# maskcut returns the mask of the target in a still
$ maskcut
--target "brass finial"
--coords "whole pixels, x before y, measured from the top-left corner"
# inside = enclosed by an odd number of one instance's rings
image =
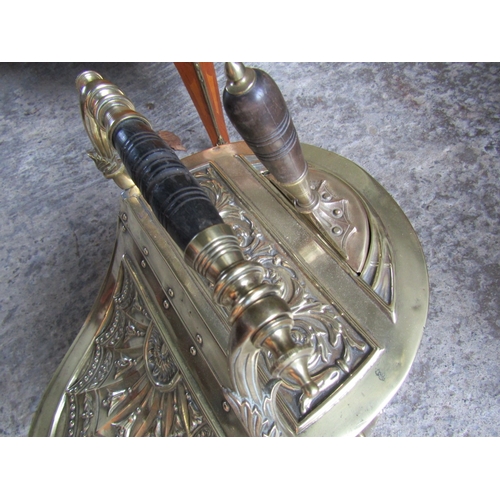
[[[225,62],[225,72],[228,79],[229,80],[236,83],[244,77],[245,71],[245,67],[243,63],[239,62]]]
[[[230,94],[237,95],[245,94],[247,92],[252,88],[256,78],[256,72],[251,68],[247,68],[242,62],[225,62],[225,72],[228,79],[225,88]]]

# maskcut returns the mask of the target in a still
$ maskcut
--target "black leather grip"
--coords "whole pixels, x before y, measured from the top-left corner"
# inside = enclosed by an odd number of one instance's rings
[[[295,127],[290,116],[288,109],[280,90],[274,81],[267,73],[254,68],[256,79],[253,85],[247,92],[237,96],[224,89],[223,100],[225,111],[235,128],[255,154],[279,182],[286,184],[294,183],[304,175],[307,169]]]
[[[113,145],[119,154],[129,174],[160,222],[183,251],[197,234],[208,227],[223,223],[220,215],[204,190],[181,162],[173,150],[142,120],[131,118],[117,125],[112,138]]]

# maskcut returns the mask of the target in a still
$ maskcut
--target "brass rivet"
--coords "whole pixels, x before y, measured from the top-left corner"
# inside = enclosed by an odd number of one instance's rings
[[[163,306],[165,309],[169,309],[170,305],[170,304],[166,298],[163,302]]]
[[[146,256],[150,255],[149,254],[149,252],[146,246],[145,248],[144,246],[143,250],[143,254]]]
[[[200,334],[197,334],[196,337],[197,342],[201,345],[203,342],[203,340]]]
[[[167,291],[167,294],[172,298],[174,297],[174,293],[173,289],[169,288]]]
[[[121,216],[121,218],[123,222],[127,222],[128,218],[127,214],[125,213],[124,212]]]
[[[342,233],[342,229],[338,226],[334,226],[332,230],[334,234],[339,235]]]
[[[147,265],[145,260],[141,260],[141,264],[140,262],[141,267],[146,268]]]
[[[222,407],[225,412],[229,412],[230,410],[231,409],[229,404],[225,401],[224,402],[223,400]]]
[[[190,349],[190,353],[194,356],[196,356],[197,352],[196,348],[193,346],[191,346]]]

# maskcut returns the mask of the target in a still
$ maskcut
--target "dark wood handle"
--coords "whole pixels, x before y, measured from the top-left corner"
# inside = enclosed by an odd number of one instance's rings
[[[128,172],[157,217],[160,222],[183,251],[196,235],[206,228],[223,222],[217,210],[206,193],[189,171],[181,162],[175,153],[143,120],[131,118],[120,122],[114,130],[112,139],[113,145],[119,154]]]
[[[255,154],[280,183],[287,184],[292,184],[299,180],[307,171],[307,165],[304,159],[296,130],[281,92],[272,78],[266,73],[258,69],[251,69],[255,74],[255,80],[248,90],[243,93],[232,93],[226,88],[223,95],[223,102],[226,113],[233,125]]]

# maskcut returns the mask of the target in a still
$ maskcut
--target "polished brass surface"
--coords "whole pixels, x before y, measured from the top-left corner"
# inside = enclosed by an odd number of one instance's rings
[[[280,183],[285,192],[289,194],[296,206],[298,211],[304,213],[312,213],[317,206],[320,200],[318,194],[311,189],[311,185],[307,169],[304,173],[296,182],[286,184]]]
[[[134,184],[112,146],[107,132],[102,124],[98,122],[95,106],[98,99],[105,103],[115,105],[123,112],[124,109],[133,112],[135,107],[123,94],[119,89],[103,79],[101,75],[93,71],[87,71],[80,74],[76,80],[76,87],[80,94],[80,108],[83,122],[88,135],[95,150],[88,153],[98,168],[106,178],[113,179],[121,189],[130,189]],[[112,116],[107,116],[107,120],[111,120],[111,126],[113,123]],[[106,106],[101,106],[101,110],[106,110]]]
[[[151,126],[146,118],[142,115],[136,112],[133,104],[117,86],[103,79],[101,75],[93,71],[87,71],[78,76],[76,80],[76,85],[80,95],[80,101],[82,108],[86,113],[84,119],[91,119],[105,134],[108,144],[111,145],[111,139],[116,126],[124,120],[132,118],[138,119],[144,121],[147,125]]]
[[[300,346],[318,393],[303,394],[283,372],[274,373],[275,354],[282,339],[278,328],[268,338],[265,326],[255,338],[232,345],[231,307],[212,297],[225,295],[211,280],[221,271],[207,271],[207,278],[185,265],[185,257],[161,227],[135,186],[123,193],[119,212],[117,244],[108,278],[83,329],[49,386],[33,423],[31,435],[258,435],[321,436],[360,435],[397,391],[409,371],[421,338],[428,306],[428,280],[422,251],[410,223],[386,191],[356,164],[336,154],[302,144],[314,186],[337,180],[356,193],[367,212],[371,237],[363,273],[357,274],[347,263],[344,257],[297,211],[244,142],[210,149],[182,160],[210,195],[227,226],[232,228],[244,259],[241,269],[233,265],[224,276],[228,287],[246,273],[251,287],[261,279],[277,292],[270,296],[279,299],[272,314],[286,327],[290,326],[295,345]],[[262,325],[259,314],[252,314],[244,325]],[[252,342],[261,342],[262,349],[256,349]],[[289,312],[279,309],[285,303]]]
[[[255,265],[250,269],[245,261],[232,228],[223,223],[207,228],[194,237],[185,252],[185,261],[204,277],[212,281],[216,289],[219,302],[230,307],[231,340],[232,352],[239,352],[242,344],[247,343],[247,349],[264,350],[273,361],[272,367],[273,376],[304,392],[304,401],[309,401],[317,391],[317,387],[309,375],[305,358],[310,350],[294,344],[291,335],[292,322],[290,312],[287,305],[272,286],[261,282],[265,272],[255,271]],[[149,123],[135,109],[123,92],[94,72],[86,72],[77,78],[77,85],[80,89],[81,100],[85,102],[87,114],[105,133],[109,143],[117,125],[123,121],[132,118],[137,118]],[[233,267],[244,270],[234,274]]]
[[[246,143],[224,144],[185,158],[183,163],[207,194],[223,222],[201,230],[182,251],[160,223],[114,153],[110,140],[117,123],[130,118],[143,119],[123,92],[94,72],[84,72],[77,78],[83,122],[96,151],[91,154],[99,169],[122,187],[115,251],[106,280],[86,323],[54,377],[33,420],[31,435],[72,436],[315,436],[366,435],[376,417],[402,384],[414,359],[426,321],[429,292],[424,257],[414,230],[396,203],[384,189],[356,164],[338,155],[307,145],[300,145],[282,98],[276,109],[284,118],[275,135],[292,138],[294,167],[289,175],[274,163],[262,161]],[[225,89],[240,97],[265,80],[275,96],[275,84],[266,76],[239,63],[228,63],[225,68],[230,81]],[[279,139],[279,150],[287,155],[292,150]],[[293,182],[279,182],[275,176],[279,173]]]
[[[237,62],[227,62],[225,65],[225,72],[228,79],[226,85],[226,89],[230,94],[237,95],[243,95],[251,90],[255,82],[256,77],[255,72],[252,68],[245,67],[243,63]]]
[[[186,263],[196,271],[212,283],[216,282],[222,273],[232,266],[241,262],[244,260],[237,238],[231,227],[225,224],[210,227],[198,234],[189,244],[186,248],[184,253]]]
[[[279,295],[279,290],[263,281],[264,271],[259,264],[250,264],[245,261],[232,228],[224,223],[207,228],[195,236],[185,251],[185,261],[204,278],[208,279],[214,286],[216,301],[230,310],[229,321],[231,325],[230,344],[231,357],[238,356],[244,350],[246,357],[254,358],[262,350],[268,358],[271,373],[278,383],[282,382],[286,385],[301,392],[301,411],[305,412],[319,389],[308,373],[307,357],[310,352],[309,346],[301,346],[294,343],[291,334],[293,322],[288,305]],[[96,73],[89,71],[78,76],[77,80],[84,122],[92,140],[96,135],[107,148],[117,125],[130,118],[141,119],[147,124],[147,120],[134,110],[133,105],[122,91]],[[147,263],[143,258],[140,263],[143,269],[147,268]],[[196,349],[190,347],[190,352],[196,354]]]
[[[124,198],[120,207],[119,230],[114,256],[104,284],[88,319],[49,387],[31,428],[30,435],[71,436],[190,436],[240,435],[244,432],[233,414],[228,414],[222,409],[223,395],[215,389],[220,381],[225,381],[224,372],[220,373],[217,381],[206,366],[191,362],[191,349],[195,342],[188,330],[193,323],[185,323],[176,312],[178,300],[185,304],[181,286],[166,262],[161,259],[154,241],[140,234],[144,229],[138,217],[152,215],[144,210],[144,203],[132,195],[132,199]],[[204,350],[212,350],[212,359],[225,363],[219,349],[203,330],[204,320],[196,314],[195,306],[191,304],[193,320],[204,339]],[[146,258],[138,241],[144,242],[149,250]],[[153,271],[162,271],[161,285]],[[146,231],[151,230],[146,221]]]
[[[279,288],[263,282],[265,271],[261,265],[245,260],[237,239],[231,227],[225,224],[210,227],[197,235],[185,250],[185,260],[196,271],[214,285],[214,300],[228,309],[231,328],[230,343],[230,358],[243,350],[243,345],[247,344],[246,350],[261,350],[271,366],[271,375],[294,388],[303,391],[303,412],[319,389],[308,374],[307,361],[311,348],[296,345],[291,335],[293,323],[291,312],[286,302],[281,298]]]

